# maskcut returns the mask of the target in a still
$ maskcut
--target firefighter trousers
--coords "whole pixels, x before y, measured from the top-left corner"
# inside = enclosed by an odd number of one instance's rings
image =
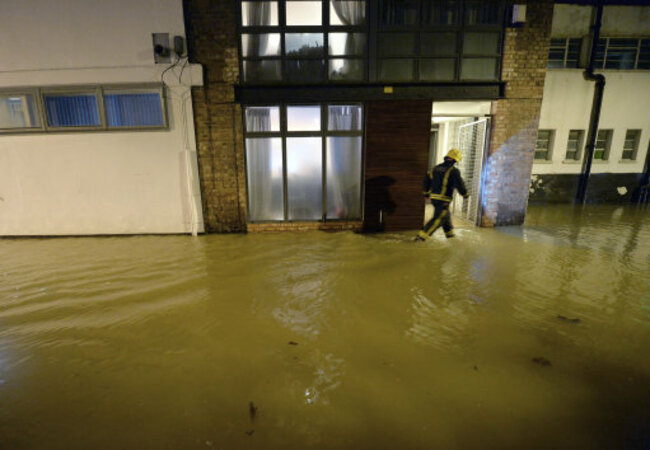
[[[451,238],[455,236],[454,232],[449,209],[450,203],[448,202],[436,200],[431,200],[434,210],[434,214],[431,220],[427,222],[419,233],[419,236],[424,239],[428,239],[438,228],[442,226],[446,237]]]

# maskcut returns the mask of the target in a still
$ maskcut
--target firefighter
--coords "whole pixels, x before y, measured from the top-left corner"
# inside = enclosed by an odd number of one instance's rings
[[[460,150],[452,147],[444,158],[444,162],[432,168],[427,174],[423,182],[423,193],[426,198],[430,198],[432,204],[434,208],[434,214],[431,220],[426,223],[415,239],[417,241],[426,241],[441,225],[447,238],[455,237],[449,209],[449,205],[453,197],[454,188],[465,198],[468,198],[467,190],[458,168],[454,167],[455,163],[460,162],[462,156]]]

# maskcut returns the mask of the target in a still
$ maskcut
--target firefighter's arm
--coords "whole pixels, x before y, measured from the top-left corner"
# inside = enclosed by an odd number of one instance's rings
[[[432,173],[430,170],[426,175],[423,180],[423,196],[427,198],[428,198],[431,192],[432,178]]]
[[[459,170],[455,169],[456,182],[456,186],[458,191],[463,197],[464,198],[468,198],[469,194],[466,187]]]

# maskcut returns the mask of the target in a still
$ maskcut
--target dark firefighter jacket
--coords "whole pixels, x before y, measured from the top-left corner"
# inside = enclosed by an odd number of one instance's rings
[[[454,167],[452,162],[445,161],[431,169],[427,174],[423,182],[423,190],[424,195],[434,200],[449,202],[452,200],[453,190],[456,189],[463,197],[468,198],[467,190],[458,168]]]

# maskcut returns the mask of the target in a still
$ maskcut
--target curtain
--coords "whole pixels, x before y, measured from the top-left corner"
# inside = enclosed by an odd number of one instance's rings
[[[247,23],[251,26],[261,26],[268,25],[270,21],[271,5],[266,2],[248,2]],[[247,45],[247,55],[254,56],[265,54],[268,44],[268,34],[251,33],[249,37]],[[250,73],[246,73],[246,77],[251,80],[255,80],[274,79],[274,77],[264,76],[269,70],[273,71],[275,66],[272,62],[260,61],[253,63],[249,63],[248,66]]]
[[[328,180],[327,192],[328,198],[328,218],[351,219],[360,217],[359,201],[360,192],[361,136],[357,137],[336,137],[328,138],[327,166]],[[361,130],[361,108],[357,106],[329,106],[328,111],[328,126],[330,131],[352,131]]]
[[[249,199],[250,215],[252,220],[266,220],[274,217],[273,194],[273,180],[272,167],[273,161],[272,140],[268,138],[261,138],[257,139],[247,139],[247,160],[249,183]],[[271,112],[269,108],[246,108],[246,124],[248,132],[266,132],[271,131]]]
[[[344,25],[363,25],[365,22],[366,1],[356,1],[332,0],[332,4],[337,16]],[[357,44],[355,36],[355,33],[347,33],[345,53],[346,55],[355,54]],[[343,66],[340,71],[344,76],[349,73],[354,71],[352,65],[356,61],[344,60]]]

